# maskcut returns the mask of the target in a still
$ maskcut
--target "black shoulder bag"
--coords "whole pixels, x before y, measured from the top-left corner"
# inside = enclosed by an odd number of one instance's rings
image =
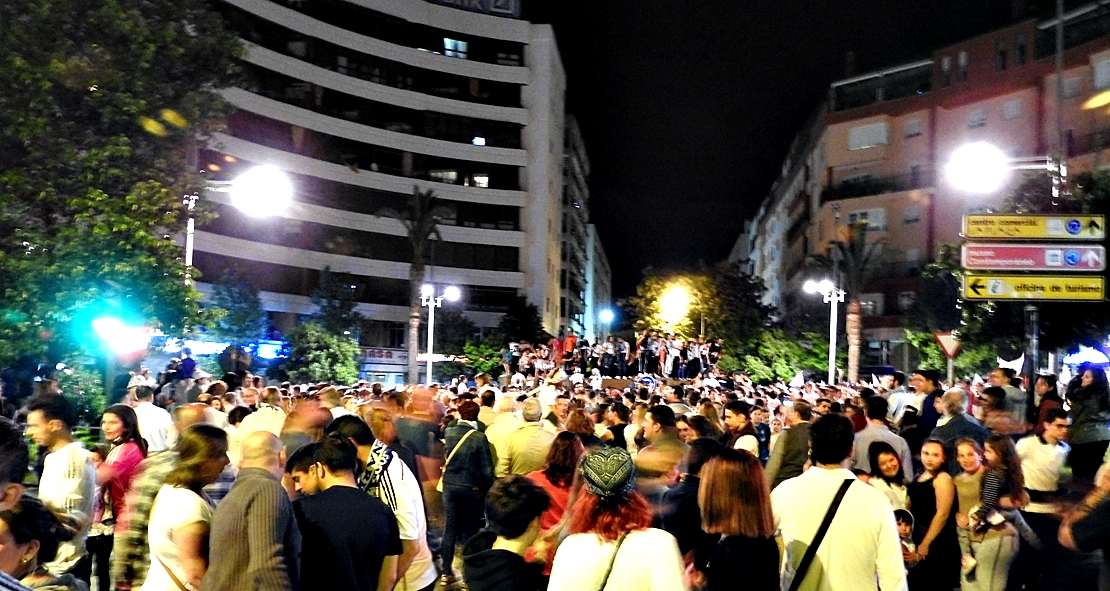
[[[815,557],[816,553],[826,534],[849,487],[857,479],[853,478],[845,480],[834,497],[813,541],[807,549],[795,573],[788,591],[798,591]]]

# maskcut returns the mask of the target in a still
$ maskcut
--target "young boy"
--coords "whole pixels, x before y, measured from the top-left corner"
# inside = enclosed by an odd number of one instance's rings
[[[916,545],[912,538],[914,523],[914,519],[911,513],[904,509],[899,509],[894,511],[898,533],[901,541],[904,563],[907,570],[916,564]]]

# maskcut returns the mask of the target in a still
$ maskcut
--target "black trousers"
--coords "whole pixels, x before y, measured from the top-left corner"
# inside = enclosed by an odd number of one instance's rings
[[[98,583],[98,589],[102,591],[110,591],[112,588],[110,584],[110,557],[113,546],[114,535],[101,535],[97,536],[88,536],[86,543],[88,564],[90,572],[95,564],[95,573]],[[90,582],[92,571],[85,578],[86,583]],[[79,578],[81,577],[74,573]]]

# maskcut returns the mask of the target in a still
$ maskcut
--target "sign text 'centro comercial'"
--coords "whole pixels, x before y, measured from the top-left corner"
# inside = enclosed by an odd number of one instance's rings
[[[1098,272],[1106,269],[1105,247],[1098,245],[1075,245],[1056,243],[1051,244],[1003,243],[967,243],[962,246],[961,261],[964,269],[973,270],[1082,272]]]
[[[964,216],[963,233],[967,239],[1037,239],[1060,240],[1103,240],[1106,234],[1104,217],[1100,215],[1028,215],[971,214]]]
[[[1044,300],[1067,301],[1102,301],[1105,297],[1105,282],[1103,276],[1061,276],[986,274],[966,274],[963,281],[963,298],[971,300]]]

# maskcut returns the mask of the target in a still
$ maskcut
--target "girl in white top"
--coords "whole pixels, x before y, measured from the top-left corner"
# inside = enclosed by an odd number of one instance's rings
[[[156,495],[149,523],[150,570],[141,591],[178,591],[187,585],[199,587],[208,565],[206,551],[213,506],[202,491],[203,487],[215,481],[229,462],[227,454],[228,445],[226,432],[216,427],[203,424],[190,427],[181,434],[176,450],[181,455],[178,465],[167,477],[166,482]]]
[[[890,444],[882,441],[874,441],[868,450],[871,468],[871,473],[867,483],[883,492],[891,503],[893,510],[908,509],[908,491],[899,455]]]
[[[651,528],[652,514],[648,502],[635,491],[635,470],[629,453],[621,448],[606,447],[591,452],[583,459],[581,467],[584,487],[571,510],[570,534],[556,550],[548,591],[579,591],[600,589],[604,591],[683,591],[689,589],[685,579],[683,562],[675,538],[665,531]],[[612,517],[601,524],[600,516]]]

